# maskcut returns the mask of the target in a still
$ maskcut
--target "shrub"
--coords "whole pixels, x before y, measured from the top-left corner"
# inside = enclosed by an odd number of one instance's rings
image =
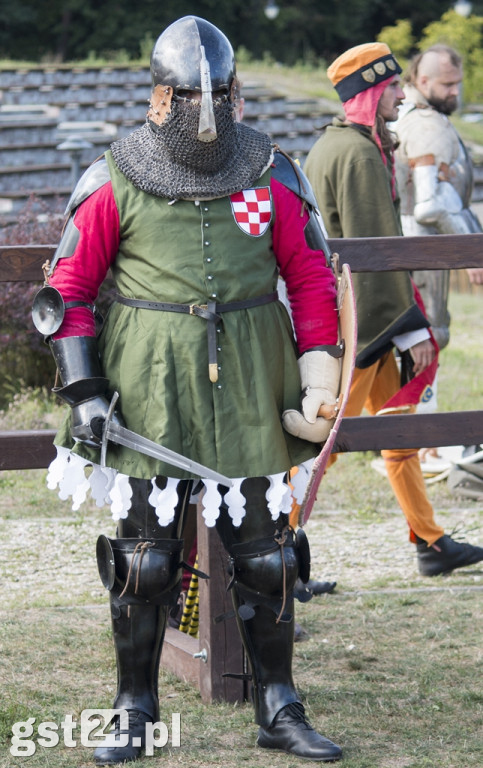
[[[12,282],[0,283],[0,300],[2,307],[2,321],[0,327],[0,406],[5,406],[14,393],[19,391],[23,386],[44,386],[53,381],[53,366],[49,351],[40,335],[32,325],[31,310],[33,298],[41,285],[41,274],[38,282],[26,283]],[[19,214],[16,223],[0,230],[0,245],[42,244],[54,244],[58,242],[62,226],[62,210],[64,206],[63,201],[55,201],[51,208],[43,201],[32,194],[26,204]]]
[[[15,393],[20,391],[25,387],[42,387],[50,389],[55,377],[55,367],[48,347],[41,336],[32,324],[31,309],[34,297],[42,284],[42,277],[39,273],[39,282],[12,282],[0,283],[0,300],[2,307],[2,320],[0,326],[0,407],[5,407]],[[55,244],[59,241],[62,230],[65,201],[58,199],[49,207],[46,203],[35,196],[31,195],[15,224],[0,231],[0,245],[45,244]],[[95,304],[104,315],[112,299],[112,281],[106,280]]]
[[[32,388],[26,388],[21,392],[14,394],[9,404],[4,410],[0,410],[0,431],[21,430],[28,429],[32,430],[49,429],[57,428],[65,411],[65,405],[52,396],[51,392],[46,387],[36,387]]]
[[[412,31],[411,21],[407,20],[397,20],[394,26],[385,26],[377,36],[377,41],[382,42],[387,44],[395,56],[402,68],[404,69],[411,51],[414,47],[415,41]]]

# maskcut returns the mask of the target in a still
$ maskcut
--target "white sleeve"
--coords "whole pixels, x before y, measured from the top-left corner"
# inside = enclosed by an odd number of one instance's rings
[[[422,328],[420,329],[400,334],[392,338],[392,341],[399,351],[403,352],[423,341],[431,337],[427,328]]]

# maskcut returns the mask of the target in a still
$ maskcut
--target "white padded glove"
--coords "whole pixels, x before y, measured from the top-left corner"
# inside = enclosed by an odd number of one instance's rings
[[[313,442],[324,442],[328,437],[337,413],[337,398],[340,381],[341,358],[335,358],[327,352],[319,350],[312,350],[304,353],[298,360],[303,395],[301,403],[301,412],[294,410],[287,410],[283,413],[282,422],[285,429],[295,436]],[[317,415],[321,406],[330,406],[325,409],[327,418]]]

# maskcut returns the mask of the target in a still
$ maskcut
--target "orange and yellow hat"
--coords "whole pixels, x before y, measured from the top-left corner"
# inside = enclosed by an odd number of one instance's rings
[[[342,102],[347,101],[359,93],[402,72],[401,68],[388,46],[384,43],[367,43],[351,48],[337,58],[330,66],[327,71],[327,75],[334,86]]]

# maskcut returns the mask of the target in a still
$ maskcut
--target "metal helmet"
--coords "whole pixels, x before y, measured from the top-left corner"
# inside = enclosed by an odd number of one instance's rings
[[[142,191],[169,199],[206,200],[219,198],[252,186],[269,166],[273,152],[270,137],[235,119],[236,90],[237,82],[233,49],[225,35],[214,25],[196,16],[186,16],[171,24],[158,38],[151,56],[152,91],[146,124],[111,145],[113,160],[121,173]],[[195,97],[186,91],[197,92]]]
[[[186,16],[172,23],[159,37],[154,46],[151,57],[151,72],[153,89],[157,84],[171,86],[176,94],[181,90],[204,91],[203,76],[200,66],[201,59],[206,57],[209,67],[212,91],[230,90],[236,71],[235,61],[233,49],[227,37],[215,26],[202,18],[194,16]]]

